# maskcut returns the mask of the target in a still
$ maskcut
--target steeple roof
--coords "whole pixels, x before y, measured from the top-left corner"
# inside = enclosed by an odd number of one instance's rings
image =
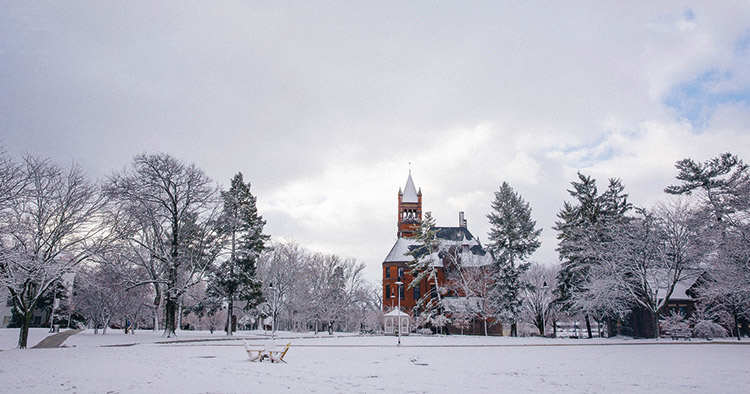
[[[409,174],[403,193],[402,201],[408,203],[415,203],[419,202],[418,195],[411,176],[411,171]]]

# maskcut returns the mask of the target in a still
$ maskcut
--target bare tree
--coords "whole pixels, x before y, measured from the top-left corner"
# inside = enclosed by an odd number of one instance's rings
[[[482,321],[484,334],[488,336],[488,328],[499,323],[505,307],[494,297],[496,283],[497,269],[489,255],[476,255],[469,252],[463,252],[459,244],[448,248],[444,253],[444,264],[446,268],[447,286],[455,297],[446,297],[445,303],[451,307],[451,320],[460,327],[465,328],[476,318]]]
[[[555,311],[553,289],[556,289],[556,278],[560,267],[556,265],[545,265],[537,263],[532,263],[529,269],[523,275],[522,280],[527,285],[523,287],[522,296],[523,300],[522,307],[522,317],[536,326],[541,336],[546,336],[546,328]]]
[[[0,213],[13,201],[24,188],[29,179],[23,174],[22,169],[15,160],[9,156],[0,148]]]
[[[218,253],[214,222],[217,212],[218,205],[216,188],[202,170],[193,165],[189,165],[166,154],[140,154],[135,157],[131,168],[112,175],[109,179],[107,191],[127,212],[130,220],[128,224],[130,232],[129,242],[137,253],[137,262],[147,268],[148,276],[134,281],[132,286],[155,284],[158,295],[159,286],[163,286],[166,309],[164,336],[169,337],[175,334],[180,296],[199,281]]]
[[[264,285],[263,290],[265,302],[265,306],[273,321],[273,330],[275,333],[280,313],[292,309],[291,306],[299,302],[295,298],[299,286],[302,269],[309,257],[307,252],[297,244],[293,242],[283,242],[274,244],[262,254],[258,262],[258,275]]]
[[[50,288],[61,280],[62,276],[107,244],[115,233],[107,231],[104,223],[111,219],[101,216],[105,201],[98,192],[97,186],[87,179],[79,167],[62,168],[45,159],[30,156],[26,156],[17,174],[11,178],[11,191],[5,194],[0,223],[0,284],[8,288],[15,308],[23,316],[18,348],[26,348],[33,309]],[[18,175],[24,180],[15,180]]]
[[[307,292],[306,303],[309,318],[315,322],[316,334],[319,322],[324,323],[328,331],[332,335],[334,328],[334,324],[345,320],[350,313],[354,313],[354,307],[360,292],[364,290],[364,280],[362,276],[364,269],[364,264],[358,264],[355,260],[343,259],[336,255],[316,254],[309,259],[302,272]]]
[[[621,266],[622,272],[619,276],[631,301],[648,311],[653,318],[654,336],[658,338],[658,315],[663,312],[677,284],[692,275],[696,275],[696,269],[701,260],[703,249],[697,227],[692,222],[694,217],[692,208],[684,201],[675,201],[670,205],[660,205],[654,213],[639,209],[640,217],[619,224],[612,227],[610,250],[609,256]]]
[[[107,329],[114,320],[127,321],[133,321],[145,300],[143,289],[138,287],[129,289],[120,272],[111,264],[94,264],[89,266],[81,266],[76,275],[75,283],[74,302],[76,311],[95,327],[95,333],[101,326],[102,334],[106,334]]]

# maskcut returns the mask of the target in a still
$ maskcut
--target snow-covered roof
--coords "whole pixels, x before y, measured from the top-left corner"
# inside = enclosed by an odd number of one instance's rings
[[[670,296],[670,301],[693,301],[696,299],[687,294],[687,292],[697,281],[702,271],[687,271],[683,273],[683,278],[675,284],[672,294]],[[649,283],[651,287],[658,287],[659,300],[663,299],[663,295],[666,294],[666,285],[667,281],[666,279],[669,275],[669,273],[665,271],[657,271],[656,275],[649,278]]]
[[[405,317],[409,317],[410,315],[397,309],[393,309],[393,310],[384,315],[387,317],[392,317],[390,316],[397,317],[400,315]]]
[[[416,240],[409,238],[398,238],[391,250],[385,258],[384,262],[407,262],[413,259],[407,255],[411,246],[416,246],[417,244]]]
[[[413,181],[410,172],[404,189],[402,198],[402,202],[411,203],[415,203],[419,202],[417,192]]]
[[[470,311],[476,311],[480,310],[481,300],[479,297],[444,297],[443,300],[443,306],[446,312],[454,312],[458,313]]]
[[[434,266],[439,267],[443,267],[442,252],[452,247],[457,247],[461,261],[464,266],[474,266],[472,267],[484,266],[492,263],[489,255],[485,253],[481,245],[476,238],[472,236],[468,229],[459,227],[437,227],[437,237],[441,240],[439,249],[430,256]],[[413,257],[408,255],[409,251],[419,246],[418,240],[411,238],[398,238],[390,251],[384,260],[384,263],[390,263],[397,262],[402,263],[412,261]],[[426,258],[426,256],[421,256],[421,258]]]
[[[692,301],[695,299],[687,294],[687,290],[691,288],[694,285],[698,278],[698,276],[693,276],[677,282],[675,285],[673,292],[670,297],[670,301]]]

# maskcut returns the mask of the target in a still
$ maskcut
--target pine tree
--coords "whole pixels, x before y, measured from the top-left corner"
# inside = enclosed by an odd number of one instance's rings
[[[260,304],[263,300],[261,283],[256,274],[256,263],[269,237],[262,232],[265,222],[257,212],[256,199],[250,191],[250,183],[245,184],[241,173],[237,173],[232,180],[230,189],[221,193],[223,201],[223,212],[219,221],[220,231],[228,240],[229,258],[213,269],[211,273],[211,285],[209,291],[213,294],[223,297],[227,302],[228,308],[226,328],[227,335],[232,335],[233,328],[232,319],[235,301],[246,301],[245,309],[251,309]]]
[[[511,336],[517,336],[517,326],[516,321],[523,301],[520,296],[522,289],[521,275],[528,269],[529,264],[524,260],[529,256],[540,246],[539,237],[542,229],[535,229],[536,222],[531,219],[531,209],[528,203],[504,181],[499,191],[495,193],[495,200],[491,203],[492,211],[487,217],[491,225],[488,249],[492,257],[496,271],[496,275],[493,296],[495,302],[499,303],[507,318],[511,319]]]
[[[408,264],[409,272],[413,279],[407,287],[410,289],[418,285],[425,279],[433,281],[435,286],[435,292],[423,292],[423,294],[416,304],[416,308],[422,317],[423,321],[428,322],[441,313],[441,297],[440,290],[437,279],[437,271],[436,264],[439,252],[440,242],[437,236],[437,232],[435,220],[432,216],[431,212],[425,212],[424,218],[420,222],[416,237],[417,246],[406,253],[414,259]],[[396,293],[399,298],[401,293]]]
[[[676,178],[683,182],[679,185],[668,186],[664,191],[669,194],[688,195],[697,192],[702,209],[701,216],[708,216],[709,220],[703,220],[704,226],[701,230],[701,237],[707,241],[707,249],[712,252],[712,258],[708,259],[711,266],[710,273],[700,292],[700,299],[720,305],[732,317],[735,333],[740,339],[738,322],[741,315],[750,316],[750,254],[750,226],[747,219],[750,215],[750,167],[736,156],[729,153],[724,153],[701,164],[689,158],[678,161],[675,166],[679,171]]]
[[[558,216],[559,220],[553,228],[558,231],[557,237],[559,241],[557,250],[562,261],[561,268],[558,274],[557,301],[562,310],[584,313],[589,337],[592,337],[589,314],[602,311],[601,305],[581,302],[587,298],[592,277],[592,269],[601,266],[603,245],[608,242],[607,231],[608,224],[625,219],[625,214],[633,207],[628,201],[621,180],[610,178],[607,190],[599,195],[595,179],[578,173],[579,182],[571,182],[574,190],[568,190],[569,194],[577,200],[577,205],[565,202]],[[581,305],[588,305],[587,310],[574,310]],[[604,311],[605,314],[612,311]]]

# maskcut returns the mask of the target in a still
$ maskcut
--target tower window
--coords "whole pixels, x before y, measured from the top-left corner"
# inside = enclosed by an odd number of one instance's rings
[[[417,300],[421,297],[420,290],[420,285],[416,285],[413,289],[413,297],[416,301]]]
[[[391,292],[390,285],[386,285],[385,288],[385,298],[387,299],[391,298]]]
[[[384,267],[385,273],[385,278],[390,278],[390,267]]]
[[[404,267],[398,267],[398,279],[401,280],[404,278]]]

